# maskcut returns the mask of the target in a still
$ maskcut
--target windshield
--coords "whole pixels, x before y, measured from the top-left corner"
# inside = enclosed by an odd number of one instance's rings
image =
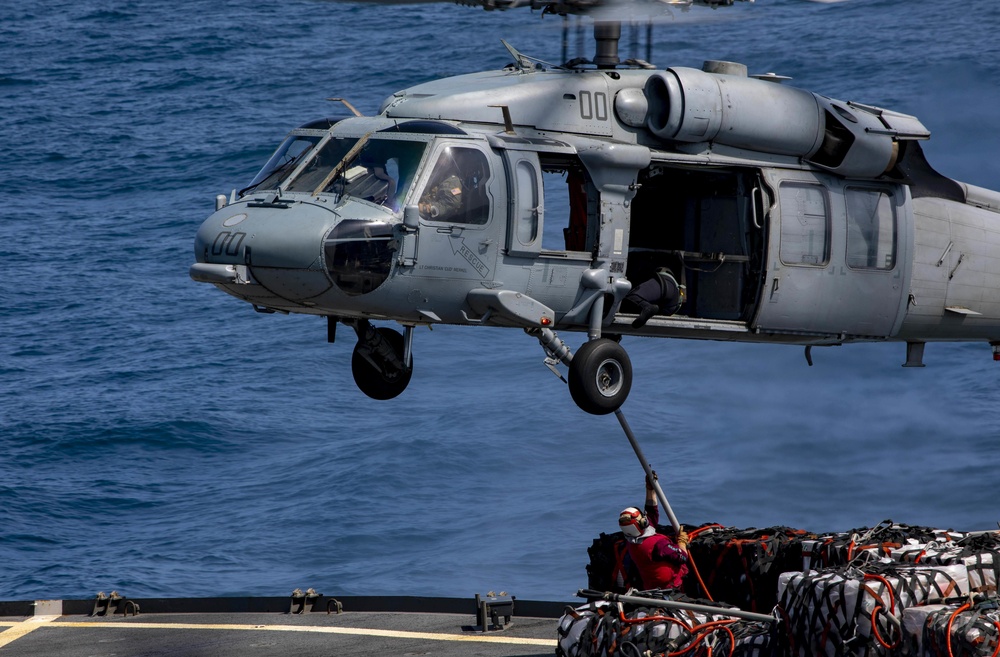
[[[254,189],[268,190],[277,188],[283,179],[292,173],[309,152],[321,139],[320,135],[293,135],[286,138],[264,166],[247,187],[240,191],[241,196]]]
[[[386,206],[393,210],[399,209],[415,177],[417,169],[426,147],[426,142],[374,137],[332,137],[318,150],[296,178],[287,185],[286,190],[316,194],[325,193],[349,196]]]

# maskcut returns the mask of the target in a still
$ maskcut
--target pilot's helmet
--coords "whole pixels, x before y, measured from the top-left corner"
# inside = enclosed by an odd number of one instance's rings
[[[627,537],[636,538],[642,536],[648,526],[648,520],[646,516],[642,511],[635,507],[628,507],[621,512],[619,518],[619,526],[622,531]]]

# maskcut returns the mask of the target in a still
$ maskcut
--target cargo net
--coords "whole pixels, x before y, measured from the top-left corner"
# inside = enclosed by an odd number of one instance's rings
[[[817,656],[926,655],[953,657],[960,655],[1000,656],[1000,625],[997,621],[997,583],[1000,578],[1000,535],[996,532],[970,534],[894,523],[887,520],[874,527],[824,534],[786,527],[738,529],[716,525],[684,526],[690,537],[691,568],[682,591],[686,596],[724,602],[749,612],[774,613],[779,619],[781,642],[770,635],[757,633],[755,652],[739,652],[737,640],[713,650],[712,655],[730,654],[727,645],[732,647],[732,654]],[[589,549],[588,586],[592,589],[619,593],[643,587],[637,573],[629,567],[623,534],[602,534]],[[658,652],[648,649],[649,655],[698,654],[695,647],[689,652]],[[672,535],[672,528],[662,526],[661,533]]]
[[[927,567],[884,564],[878,574],[871,572],[872,566],[862,570],[850,567],[782,574],[779,583],[778,610],[785,623],[790,645],[790,654],[805,657],[824,655],[896,655],[901,646],[900,615],[905,608],[942,601],[967,593],[967,577],[962,567]]]
[[[606,656],[637,657],[679,655],[698,657],[716,655],[731,655],[741,657],[769,657],[782,654],[776,646],[782,639],[771,624],[744,620],[726,615],[726,607],[720,605],[718,613],[708,613],[649,606],[639,606],[597,601],[574,609],[569,606],[559,622],[556,655],[560,657],[589,657]],[[639,592],[643,597],[664,595],[661,591]],[[685,595],[667,597],[679,601],[689,600]],[[706,600],[690,600],[702,605],[714,604]]]
[[[907,609],[903,613],[903,631],[906,642],[903,655],[946,655],[957,657],[988,655],[996,656],[1000,651],[1000,612],[997,608],[996,600],[986,600],[975,605],[968,603],[960,605],[929,605]]]

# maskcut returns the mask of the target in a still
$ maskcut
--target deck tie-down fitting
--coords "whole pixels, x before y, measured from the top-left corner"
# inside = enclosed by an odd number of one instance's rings
[[[102,591],[95,597],[93,610],[90,615],[92,617],[111,615],[118,613],[123,613],[126,617],[131,610],[133,617],[139,614],[139,604],[132,600],[128,600],[125,596],[121,596],[117,591],[112,591],[109,596]]]
[[[316,592],[313,588],[309,588],[303,593],[300,589],[296,588],[291,594],[290,610],[286,613],[293,614],[302,614],[307,612],[311,612],[314,605],[322,595]],[[339,602],[338,604],[338,614],[339,612]],[[329,604],[327,610],[329,614]]]
[[[508,594],[504,590],[497,594],[493,591],[489,591],[484,598],[478,592],[475,597],[477,616],[477,624],[482,628],[482,632],[487,632],[490,626],[490,620],[495,629],[500,630],[505,629],[505,623],[509,625],[513,616],[514,596]],[[503,621],[499,620],[503,616]]]

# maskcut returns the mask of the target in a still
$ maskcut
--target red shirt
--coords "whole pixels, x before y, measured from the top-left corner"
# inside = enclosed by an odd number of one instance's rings
[[[635,542],[627,542],[628,554],[638,569],[643,587],[649,589],[660,588],[664,589],[681,588],[683,579],[688,570],[687,564],[688,558],[687,553],[679,548],[675,542],[666,536],[659,534],[653,535]],[[655,526],[658,520],[658,507],[654,505],[646,505],[645,509],[650,525]]]

